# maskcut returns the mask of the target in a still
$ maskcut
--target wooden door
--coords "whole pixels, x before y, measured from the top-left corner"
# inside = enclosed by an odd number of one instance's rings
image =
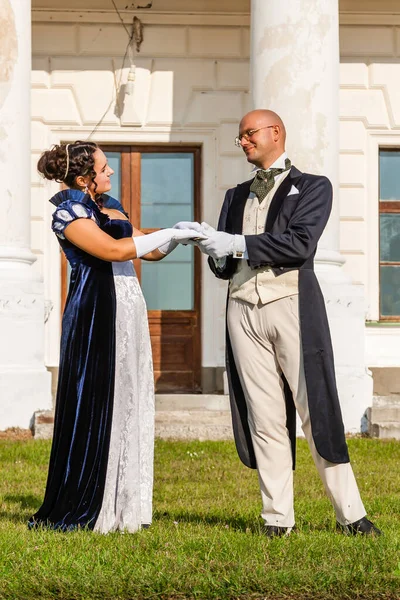
[[[199,251],[190,246],[180,247],[160,262],[134,260],[135,268],[141,284],[148,308],[148,314],[153,355],[156,392],[199,392],[201,372],[201,256]],[[101,145],[108,158],[109,163],[115,172],[112,179],[113,185],[110,195],[118,199],[129,214],[132,224],[147,234],[160,228],[169,227],[181,220],[200,221],[200,190],[201,148],[196,146],[131,146]]]

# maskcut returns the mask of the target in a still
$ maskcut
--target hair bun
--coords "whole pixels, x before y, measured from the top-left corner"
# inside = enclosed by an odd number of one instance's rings
[[[55,180],[61,182],[65,179],[68,161],[66,147],[65,145],[54,145],[51,149],[44,152],[39,159],[37,166],[38,171],[42,174],[43,177],[49,180]]]

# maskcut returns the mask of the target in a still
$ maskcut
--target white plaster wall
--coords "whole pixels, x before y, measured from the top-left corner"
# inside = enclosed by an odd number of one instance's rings
[[[34,252],[40,257],[37,266],[45,280],[46,296],[54,306],[46,327],[46,359],[49,366],[58,365],[60,307],[60,265],[58,245],[50,229],[52,207],[47,201],[57,188],[57,184],[44,184],[36,172],[35,167],[40,151],[61,140],[86,139],[101,120],[91,138],[99,142],[136,143],[198,142],[203,146],[202,218],[215,226],[226,189],[244,179],[249,171],[247,163],[234,144],[239,119],[248,108],[248,31],[242,26],[148,25],[145,29],[145,37],[140,54],[135,56],[136,84],[133,105],[141,127],[127,127],[122,125],[116,110],[117,86],[126,82],[129,66],[127,61],[123,64],[127,37],[122,27],[116,24],[68,23],[48,23],[35,21],[33,25],[32,123],[32,236]],[[226,285],[216,280],[209,270],[204,259],[203,278],[203,366],[222,366],[224,362],[224,314]]]
[[[365,286],[366,306],[366,319],[373,322],[379,320],[379,148],[385,146],[400,147],[400,38],[399,15],[378,19],[383,24],[342,25],[340,29],[340,46],[341,54],[340,77],[340,247],[346,261],[344,268],[355,282]],[[400,326],[366,326],[366,360],[368,366],[385,367],[400,366]]]
[[[32,163],[34,167],[41,150],[58,141],[86,138],[102,118],[92,138],[100,142],[197,142],[203,144],[202,217],[212,224],[216,223],[225,190],[245,179],[249,172],[248,165],[233,143],[241,115],[250,109],[249,86],[249,20],[218,17],[214,26],[207,19],[192,21],[177,16],[145,25],[145,37],[140,54],[135,57],[137,79],[133,104],[141,127],[124,127],[116,113],[116,84],[125,84],[129,65],[122,66],[126,45],[126,34],[118,23],[93,23],[81,16],[79,22],[40,21],[40,14],[34,17],[33,32],[32,115]],[[344,268],[354,282],[366,286],[367,319],[376,320],[378,315],[377,247],[378,243],[377,190],[378,165],[377,136],[382,135],[387,145],[395,143],[400,132],[400,32],[395,26],[369,25],[342,25],[340,29],[341,56],[340,81],[340,249],[346,260]],[[46,298],[50,299],[54,306],[46,327],[46,359],[48,365],[56,365],[58,361],[60,298],[59,252],[57,243],[49,229],[52,207],[46,202],[57,186],[43,184],[32,168],[32,246],[39,259],[36,265],[44,277]],[[226,286],[213,277],[204,262],[203,277],[203,366],[222,366],[224,362],[224,314]],[[390,347],[378,354],[380,363],[390,354],[397,331],[393,328],[391,333],[379,339],[391,339]],[[369,365],[374,366],[373,343],[372,352],[368,352]]]

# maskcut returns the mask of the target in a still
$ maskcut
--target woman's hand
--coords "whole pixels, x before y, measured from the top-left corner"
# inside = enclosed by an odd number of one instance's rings
[[[183,229],[167,228],[142,236],[134,236],[133,238],[136,248],[136,253],[139,258],[144,257],[155,250],[171,244],[171,242],[175,242],[186,243],[190,240],[199,238],[204,239],[208,237],[197,230],[193,229]]]

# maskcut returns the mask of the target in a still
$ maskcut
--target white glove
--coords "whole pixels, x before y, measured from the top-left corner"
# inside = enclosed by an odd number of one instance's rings
[[[197,222],[191,222],[184,221],[176,223],[173,227],[173,229],[179,229],[177,230],[188,229],[192,229],[197,231],[202,232],[201,225]],[[158,249],[162,254],[167,255],[171,253],[178,245],[178,241],[172,240],[165,244],[158,248]]]
[[[197,222],[193,222],[183,221],[177,223],[172,227],[175,229],[192,229],[199,232],[202,232],[202,226]]]
[[[199,231],[192,229],[181,229],[167,228],[142,236],[134,236],[133,239],[136,249],[137,258],[141,258],[143,256],[164,245],[169,244],[172,240],[181,241],[200,237],[204,240],[206,236],[200,234]]]
[[[245,239],[243,235],[234,235],[223,232],[216,231],[209,233],[207,239],[197,242],[198,247],[205,253],[215,259],[220,259],[229,255],[234,255],[235,258],[243,258],[243,254],[246,249]]]
[[[217,231],[216,230],[216,229],[205,222],[202,222],[201,224],[202,232],[208,236]]]
[[[214,228],[206,223],[207,222],[202,222],[200,226],[198,223],[190,223],[190,225],[195,225],[199,227],[199,232],[201,232],[206,237],[207,237],[211,234],[216,232],[215,228]],[[199,248],[202,252],[206,254],[206,251],[197,244],[200,237],[200,236],[193,240],[188,240],[187,244],[190,245],[199,247]]]

